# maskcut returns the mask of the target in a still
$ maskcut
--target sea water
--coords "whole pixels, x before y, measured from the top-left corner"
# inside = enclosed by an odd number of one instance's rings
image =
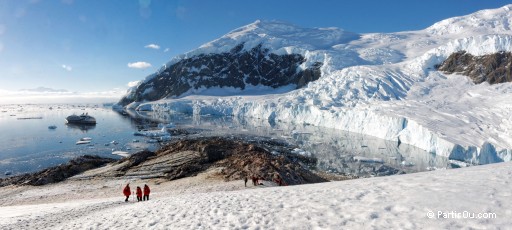
[[[285,142],[292,146],[292,152],[317,158],[314,169],[336,174],[363,176],[377,175],[384,165],[407,173],[449,167],[448,160],[414,147],[363,135],[332,129],[288,122],[271,123],[263,119],[209,116],[197,116],[181,114],[129,111],[129,115],[123,112],[116,112],[109,106],[86,104],[83,105],[0,105],[0,177],[36,171],[66,162],[75,157],[86,154],[117,158],[122,157],[111,153],[121,151],[131,154],[146,149],[155,150],[166,142],[156,142],[154,137],[134,135],[134,133],[159,130],[163,127],[172,125],[177,128],[194,131],[190,136],[237,136],[255,140],[267,139]],[[65,124],[65,119],[68,115],[86,113],[96,118],[98,124],[91,126]],[[90,143],[77,145],[76,143],[85,138],[90,139]]]
[[[131,153],[145,149],[154,149],[158,146],[153,143],[149,143],[142,137],[133,136],[133,131],[145,126],[151,129],[152,123],[136,123],[131,119],[114,111],[110,108],[99,105],[1,105],[0,110],[0,177],[28,172],[32,172],[63,163],[78,156],[88,154],[116,158],[121,158],[111,153],[115,151],[125,151]],[[85,112],[97,119],[97,125],[76,125],[66,124],[65,117],[74,114],[79,115]],[[90,138],[90,144],[76,144],[76,143],[83,138]]]

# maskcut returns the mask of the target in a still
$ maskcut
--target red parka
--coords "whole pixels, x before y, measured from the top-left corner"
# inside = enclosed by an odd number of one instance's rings
[[[127,184],[124,189],[123,192],[124,195],[126,196],[130,196],[131,194],[131,188],[130,190],[129,184]]]
[[[142,197],[142,189],[139,187],[137,187],[136,194],[138,197]]]
[[[149,195],[150,194],[150,190],[149,186],[145,185],[144,186],[144,195]]]

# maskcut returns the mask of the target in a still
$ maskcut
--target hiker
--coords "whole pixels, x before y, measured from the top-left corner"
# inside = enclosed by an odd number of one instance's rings
[[[142,201],[142,190],[138,185],[136,191],[137,201]]]
[[[275,183],[279,186],[282,186],[283,184],[282,180],[279,174],[274,174],[274,178],[273,179]]]
[[[285,186],[287,185],[283,179],[279,174],[276,174],[274,180],[275,183],[279,185],[277,186]]]
[[[257,180],[257,184],[260,185],[265,185],[263,184],[264,178],[261,176],[259,176]]]
[[[257,186],[258,184],[258,177],[257,177],[253,175],[252,174],[251,179],[252,181],[254,186]]]
[[[125,187],[123,191],[123,193],[126,197],[125,202],[128,202],[129,196],[131,195],[131,191],[129,186],[129,182]]]
[[[248,177],[246,176],[244,176],[244,179],[245,187],[247,187]]]
[[[144,200],[149,200],[150,189],[148,185],[146,183],[144,186],[144,196],[143,200],[146,201]]]

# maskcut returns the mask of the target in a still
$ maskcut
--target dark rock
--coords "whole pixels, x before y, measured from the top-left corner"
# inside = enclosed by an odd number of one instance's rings
[[[108,163],[114,162],[116,160],[109,158],[104,158],[97,156],[84,155],[74,159],[70,160],[68,163],[46,169],[39,172],[27,174],[0,179],[0,187],[11,185],[32,185],[36,186],[59,182],[78,174],[88,170],[100,167]]]
[[[188,135],[198,133],[191,130],[184,129],[178,128],[171,128],[173,129],[169,129],[168,131],[171,136],[177,136],[186,135],[184,136]]]
[[[292,154],[273,155],[266,149],[273,141],[262,142],[265,144],[249,143],[239,139],[232,139],[220,137],[207,137],[205,138],[191,138],[172,142],[158,150],[155,154],[147,157],[146,161],[139,164],[128,167],[125,165],[117,171],[122,174],[113,173],[109,173],[110,176],[128,176],[161,177],[172,180],[195,175],[210,168],[217,168],[221,169],[219,176],[227,180],[240,180],[247,176],[257,176],[270,181],[278,174],[286,184],[292,185],[297,184],[323,182],[327,181],[311,172],[301,164],[314,162],[314,160]],[[283,143],[276,142],[279,146]],[[122,162],[118,164],[126,164]]]
[[[119,163],[122,163],[127,162],[129,163],[122,165],[124,166],[120,168],[119,171],[126,171],[130,168],[136,166],[145,161],[150,157],[155,156],[155,153],[150,151],[144,150],[131,155],[132,156],[130,156],[119,161]]]
[[[298,67],[307,60],[302,55],[294,54],[279,55],[271,53],[269,49],[262,48],[261,44],[249,50],[244,50],[244,42],[232,48],[230,52],[215,54],[201,54],[181,60],[159,72],[149,80],[141,84],[132,92],[121,99],[119,104],[124,106],[132,102],[151,101],[179,96],[191,89],[207,88],[214,87],[232,87],[244,90],[249,85],[260,85],[269,86],[275,88],[291,84],[295,84],[299,88],[304,86],[309,82],[317,80],[321,75],[320,69],[323,64],[319,62],[315,63],[309,69],[301,70]]]
[[[237,140],[232,140],[217,137],[200,140],[190,140],[183,144],[177,144],[189,150],[195,150],[205,154],[209,163],[213,163],[213,166],[223,168],[221,174],[227,180],[239,180],[246,176],[257,176],[267,180],[271,181],[275,175],[279,175],[285,183],[291,185],[298,184],[324,182],[326,181],[308,170],[300,164],[296,155],[292,154],[274,156],[263,147],[253,143],[248,143]],[[169,147],[173,148],[171,144]]]
[[[405,174],[405,172],[401,170],[395,168],[382,164],[375,168],[374,172],[376,176],[387,176],[394,175]]]
[[[440,71],[450,74],[455,73],[467,76],[471,78],[475,84],[486,82],[492,84],[508,82],[512,81],[512,52],[500,52],[492,54],[480,56],[474,56],[464,51],[460,51],[452,54],[441,64],[435,67]]]

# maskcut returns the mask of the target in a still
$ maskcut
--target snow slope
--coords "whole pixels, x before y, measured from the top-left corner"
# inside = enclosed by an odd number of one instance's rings
[[[512,83],[496,85],[474,85],[462,76],[442,74],[434,70],[434,65],[439,64],[454,52],[464,50],[473,55],[481,55],[504,51],[512,51],[512,4],[497,9],[483,10],[469,15],[443,20],[423,30],[391,33],[356,34],[333,28],[306,29],[284,23],[258,21],[233,31],[222,37],[186,54],[174,58],[168,65],[185,58],[204,53],[224,52],[240,43],[245,43],[245,49],[261,44],[277,53],[296,53],[306,56],[305,67],[317,61],[323,63],[321,78],[298,90],[270,95],[248,96],[242,92],[220,97],[200,93],[176,99],[164,99],[156,102],[134,103],[129,108],[137,107],[165,112],[187,112],[197,114],[211,114],[240,116],[317,125],[370,135],[413,145],[434,153],[454,159],[478,163],[509,161],[512,157],[512,122],[511,104],[508,99],[512,94]]]
[[[512,162],[505,163],[451,170],[440,170],[420,173],[297,186],[258,188],[251,186],[244,188],[242,181],[225,182],[209,179],[203,175],[170,182],[130,180],[132,186],[149,184],[152,189],[150,201],[140,202],[132,201],[125,203],[121,193],[125,180],[104,181],[99,179],[72,181],[40,187],[0,187],[0,217],[0,229],[9,229],[509,229],[512,224],[512,193],[511,189]]]

